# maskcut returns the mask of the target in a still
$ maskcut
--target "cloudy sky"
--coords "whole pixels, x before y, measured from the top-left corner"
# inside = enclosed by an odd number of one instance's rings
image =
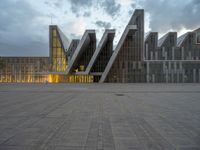
[[[86,29],[96,29],[98,41],[101,37],[105,28],[113,28],[117,30],[115,41],[115,45],[117,43],[122,33],[132,14],[136,8],[141,8],[145,9],[145,32],[156,31],[160,33],[160,36],[169,31],[177,31],[179,36],[180,35],[187,31],[196,29],[196,28],[200,27],[200,0],[0,0],[0,56],[48,56],[48,27],[51,23],[58,25],[68,38],[80,38]]]

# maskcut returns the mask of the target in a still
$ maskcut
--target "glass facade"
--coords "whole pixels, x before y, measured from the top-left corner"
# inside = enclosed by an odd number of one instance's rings
[[[78,56],[77,59],[72,68],[72,73],[83,72],[85,71],[93,55],[96,48],[96,37],[95,39],[91,37],[90,38],[89,42],[84,45],[85,46],[81,48],[81,55]],[[90,34],[89,36],[91,36]]]
[[[50,26],[50,55],[51,67],[51,71],[54,72],[62,72],[66,70],[68,63],[64,47],[63,43],[61,39],[61,37],[59,33],[59,28],[58,30],[57,26]]]
[[[65,48],[66,43],[64,43],[66,38],[64,40],[63,38],[63,34],[57,26],[50,26],[49,34],[50,36],[50,51],[51,69],[49,75],[48,81],[51,83],[89,83],[93,82],[93,76],[91,75],[74,75],[79,72],[84,72],[93,54],[96,47],[96,38],[94,42],[91,37],[90,40],[86,47],[81,47],[82,50],[83,48],[83,52],[79,58],[74,65],[72,70],[72,74],[69,75],[65,74],[65,72],[68,66],[68,59],[71,59],[74,53],[78,46],[79,42],[79,40],[72,40],[71,44],[70,44],[66,47]]]
[[[145,64],[142,62],[143,58],[143,50],[144,30],[144,11],[142,10],[137,10],[132,17],[129,23],[129,25],[137,25],[137,30],[129,30],[129,31],[119,51],[115,60],[114,61],[105,81],[106,82],[118,82],[122,83],[137,82],[144,82],[145,80],[145,71],[144,67]]]
[[[112,54],[113,50],[113,40],[110,40],[109,42],[108,40],[102,49],[100,53],[96,59],[94,64],[91,70],[91,72],[102,72],[104,71],[107,64]]]
[[[0,57],[0,61],[2,61],[4,65],[0,71],[0,82],[9,82],[28,83],[39,83],[48,81],[48,75],[47,75],[43,72],[47,72],[49,69],[49,58],[47,57]]]
[[[93,83],[94,81],[94,77],[91,75],[64,75],[54,74],[50,74],[48,80],[50,83]]]
[[[140,52],[139,54],[137,50],[138,48],[137,40],[135,40],[137,35],[135,32],[134,35],[130,35],[130,33],[126,38],[126,39],[121,48],[116,59],[113,64],[111,69],[107,77],[106,82],[118,82],[122,83],[133,82],[144,82],[145,77],[144,76],[144,62],[143,64],[140,60],[141,54]]]

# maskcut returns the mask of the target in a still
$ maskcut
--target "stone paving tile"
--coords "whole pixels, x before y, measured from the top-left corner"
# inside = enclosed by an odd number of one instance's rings
[[[56,84],[58,85],[50,84],[46,85],[40,84],[0,84],[0,150],[135,150],[171,150],[175,149],[186,150],[200,150],[200,84]]]

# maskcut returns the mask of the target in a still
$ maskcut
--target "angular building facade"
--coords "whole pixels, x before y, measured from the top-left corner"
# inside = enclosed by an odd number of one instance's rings
[[[158,82],[173,83],[195,83],[200,82],[200,45],[197,40],[198,40],[197,36],[200,31],[200,29],[193,32],[189,32],[183,35],[177,39],[177,34],[176,32],[172,32],[168,33],[160,39],[158,41],[158,33],[149,33],[146,38],[145,43],[145,60],[147,73],[146,76],[147,82],[158,83]]]
[[[56,72],[60,72],[65,71],[67,66],[68,66],[68,60],[66,56],[66,50],[68,50],[70,41],[68,40],[57,26],[50,26],[49,33],[49,49],[50,61],[51,71]]]
[[[103,35],[102,38],[89,63],[87,66],[85,73],[85,74],[89,74],[93,75],[94,81],[95,82],[99,82],[100,78],[104,71],[106,66],[107,66],[108,61],[109,61],[113,51],[113,41],[115,34],[115,30],[106,30]]]
[[[26,82],[39,83],[43,82],[58,83],[129,83],[200,83],[200,28],[194,31],[185,34],[177,38],[177,32],[169,32],[158,40],[158,33],[154,32],[148,33],[146,37],[144,37],[144,10],[140,9],[137,9],[132,16],[119,41],[114,49],[113,42],[115,35],[115,30],[106,29],[99,43],[97,43],[95,30],[86,30],[82,38],[69,40],[56,25],[51,25],[49,28],[49,57],[0,57],[0,82]]]
[[[100,80],[101,84],[103,82],[118,82],[122,83],[137,82],[143,82],[145,81],[144,74],[144,64],[142,63],[143,55],[143,51],[144,31],[144,10],[136,10],[125,29],[125,30],[117,46],[112,55]]]

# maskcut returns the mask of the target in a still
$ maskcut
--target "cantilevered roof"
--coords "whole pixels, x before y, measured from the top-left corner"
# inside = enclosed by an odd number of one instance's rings
[[[123,33],[119,42],[118,43],[118,44],[113,53],[104,71],[99,82],[102,83],[104,82],[114,62],[117,57],[118,54],[122,46],[125,41],[125,40],[128,35],[128,34],[132,34],[133,32],[137,30],[137,24],[136,26],[137,22],[138,16],[142,14],[142,15],[144,14],[144,10],[142,9],[137,9],[132,16],[130,20]]]
[[[90,61],[85,72],[85,74],[89,74],[89,73],[100,53],[108,40],[113,40],[113,39],[115,35],[115,30],[105,30],[105,31],[100,42],[99,43],[97,49],[96,48],[95,52]]]
[[[129,21],[128,25],[134,25],[135,24],[138,17],[138,15],[136,15],[141,13],[144,14],[144,9],[136,9],[134,13],[131,17],[130,21]]]
[[[99,82],[102,83],[104,82],[113,64],[116,59],[119,52],[122,46],[125,41],[125,40],[128,35],[128,34],[132,34],[133,32],[137,30],[137,25],[136,25],[137,23],[138,15],[144,14],[144,10],[142,9],[137,9],[132,16],[130,20],[123,33],[119,42],[118,43],[118,44],[113,53],[104,71]]]
[[[71,57],[75,51],[75,50],[77,47],[80,41],[79,39],[72,39],[71,43],[70,44],[69,48],[66,53],[68,57]]]
[[[124,42],[126,38],[129,33],[130,32],[136,30],[137,30],[137,26],[135,25],[127,25],[127,26],[118,44],[111,57],[106,67],[104,72],[103,73],[101,78],[99,82],[102,83],[104,82],[114,62]]]
[[[61,40],[65,50],[66,52],[68,50],[70,45],[70,41],[58,27],[57,27]]]
[[[74,65],[83,52],[83,51],[85,48],[90,42],[91,41],[95,41],[96,43],[96,35],[95,30],[86,30],[81,40],[78,45],[78,46],[75,51],[69,63],[69,65],[66,71],[66,74],[69,74],[71,71]]]

